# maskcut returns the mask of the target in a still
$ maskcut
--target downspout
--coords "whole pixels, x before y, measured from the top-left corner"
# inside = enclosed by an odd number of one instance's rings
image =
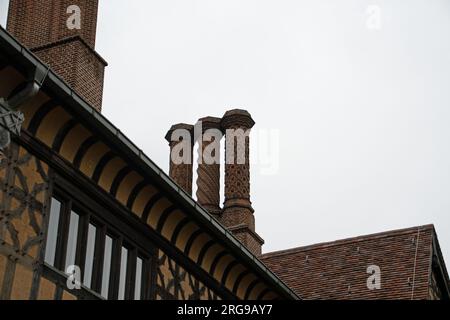
[[[30,99],[34,97],[40,90],[49,72],[49,68],[38,65],[33,72],[26,86],[9,99],[0,97],[0,156],[3,157],[3,152],[9,145],[11,141],[11,134],[20,135],[22,124],[24,120],[24,116],[22,112],[18,111],[19,108]]]

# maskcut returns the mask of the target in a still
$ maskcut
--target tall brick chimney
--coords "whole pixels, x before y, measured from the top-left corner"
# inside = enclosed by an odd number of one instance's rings
[[[194,126],[187,124],[177,124],[172,126],[165,136],[166,140],[169,142],[170,150],[170,158],[169,156],[170,166],[169,175],[182,189],[192,196],[193,166],[193,148],[195,140],[194,137]]]
[[[220,221],[222,211],[220,207],[220,141],[222,137],[221,122],[221,118],[207,117],[199,120],[198,125],[201,124],[201,129],[200,136],[196,138],[199,142],[199,151],[197,175],[197,202],[201,205],[213,216]]]
[[[222,128],[225,132],[226,138],[225,157],[226,161],[225,168],[225,198],[223,212],[221,220],[224,225],[252,252],[257,256],[261,255],[262,246],[265,242],[255,231],[255,226],[254,211],[250,199],[250,137],[244,133],[249,133],[255,123],[250,114],[246,110],[236,110],[227,111],[221,121]]]
[[[96,30],[97,22],[98,0],[10,0],[7,29],[13,35],[46,63],[82,97],[99,111],[101,111],[103,91],[104,70],[107,65],[106,61],[95,51]]]

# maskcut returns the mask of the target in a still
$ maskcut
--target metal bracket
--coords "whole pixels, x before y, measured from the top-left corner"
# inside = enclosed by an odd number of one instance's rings
[[[10,134],[12,133],[20,136],[21,127],[24,120],[24,116],[22,112],[16,111],[12,111],[8,108],[8,104],[5,100],[0,98],[0,151],[4,150],[10,143],[11,139]]]

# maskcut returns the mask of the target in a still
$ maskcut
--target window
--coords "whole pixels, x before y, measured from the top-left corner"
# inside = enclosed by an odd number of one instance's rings
[[[86,256],[84,272],[84,282],[83,282],[86,287],[91,288],[92,276],[94,261],[95,245],[96,233],[97,231],[95,226],[89,223],[87,241]]]
[[[137,259],[136,266],[136,271],[135,276],[136,274],[135,283],[135,287],[134,300],[141,300],[142,282],[142,275],[143,261],[142,259],[138,257]]]
[[[125,298],[125,294],[127,275],[128,250],[126,248],[122,247],[121,256],[120,272],[119,291],[119,297],[118,295],[119,300],[124,300]]]
[[[79,219],[80,219],[78,214],[72,211],[70,216],[70,220],[68,237],[66,255],[65,266],[65,270],[68,270],[69,266],[73,266],[77,264],[75,263],[77,243],[78,233],[78,229]]]
[[[102,272],[102,281],[101,294],[104,298],[108,298],[109,287],[110,277],[111,266],[113,241],[111,237],[107,236],[106,235],[105,245],[104,256],[104,260]]]
[[[68,196],[63,192],[58,192],[58,196],[51,199],[46,243],[45,260],[47,266],[46,271],[51,272],[56,269],[66,273],[69,266],[76,266],[81,273],[78,279],[82,284],[82,289],[107,299],[129,300],[133,299],[138,300],[149,298],[147,292],[150,285],[150,261],[152,246],[146,243],[139,245],[125,234],[122,227],[111,224],[109,213],[105,211],[103,216],[95,212],[101,212],[101,208],[89,208],[84,204]]]
[[[51,202],[50,211],[47,240],[46,244],[45,259],[46,263],[53,266],[55,262],[56,247],[57,243],[58,233],[58,229],[60,217],[61,206],[61,202],[56,199],[52,198]]]

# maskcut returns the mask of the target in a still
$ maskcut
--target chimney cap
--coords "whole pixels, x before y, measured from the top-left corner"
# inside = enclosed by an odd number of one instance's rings
[[[181,123],[180,123],[172,126],[167,133],[165,137],[165,138],[170,144],[172,141],[172,134],[175,130],[179,130],[183,129],[189,131],[192,137],[192,135],[194,130],[194,126],[189,124]]]
[[[227,111],[223,117],[221,122],[223,129],[226,129],[236,127],[241,128],[250,129],[255,125],[255,121],[252,118],[252,117],[248,111],[240,109],[233,109],[235,110],[231,110]]]
[[[204,117],[198,120],[197,124],[195,125],[199,125],[200,121],[202,124],[202,128],[203,134],[206,130],[213,129],[217,129],[221,130],[222,129],[221,124],[222,119],[221,118],[208,116],[209,117]]]

